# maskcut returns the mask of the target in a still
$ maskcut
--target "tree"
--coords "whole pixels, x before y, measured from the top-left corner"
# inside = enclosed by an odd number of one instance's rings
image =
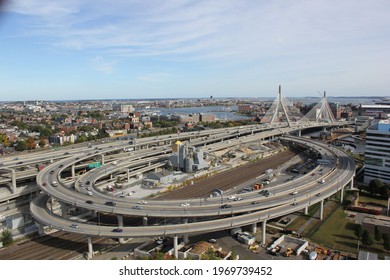
[[[23,140],[19,141],[18,141],[15,146],[16,147],[14,147],[16,151],[23,151],[27,149],[27,145],[25,141]]]
[[[42,148],[45,147],[46,143],[45,139],[42,137],[41,137],[39,142],[39,146]]]
[[[384,249],[389,250],[390,250],[390,235],[388,234],[383,234],[383,241]]]
[[[378,179],[372,179],[369,184],[369,188],[368,190],[371,194],[376,195],[380,193],[380,190],[383,188],[383,184],[384,185],[382,181]]]
[[[362,241],[363,245],[369,246],[373,244],[373,240],[370,234],[367,230],[364,230],[362,236]]]
[[[36,145],[34,139],[32,137],[28,137],[26,144],[28,149],[30,150],[35,149]]]
[[[216,260],[220,259],[216,254],[214,250],[212,249],[214,248],[209,248],[205,253],[201,255],[201,260]]]
[[[12,244],[13,242],[13,238],[12,234],[10,230],[4,230],[2,233],[1,239],[0,239],[5,247],[6,246],[7,246]]]
[[[375,227],[375,239],[376,241],[380,241],[382,239],[382,235],[381,232],[380,232],[378,227],[376,225]]]
[[[355,231],[355,235],[360,239],[362,237],[363,231],[361,224],[356,224]]]

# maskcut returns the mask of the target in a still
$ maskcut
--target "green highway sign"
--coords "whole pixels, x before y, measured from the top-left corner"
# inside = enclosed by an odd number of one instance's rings
[[[88,168],[96,168],[101,167],[101,163],[99,162],[93,162],[95,163],[88,164]]]

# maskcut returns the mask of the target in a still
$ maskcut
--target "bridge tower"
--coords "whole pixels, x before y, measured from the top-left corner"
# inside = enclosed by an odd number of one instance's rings
[[[314,121],[319,122],[323,121],[325,122],[334,123],[336,120],[330,107],[326,96],[326,92],[324,90],[324,93],[323,98],[319,101],[317,105],[312,108],[305,116],[304,118],[308,120],[309,121]]]
[[[275,100],[261,120],[262,123],[269,123],[270,127],[271,125],[277,122],[281,122],[283,118],[287,123],[290,128],[292,126],[291,119],[293,116],[293,119],[299,119],[302,117],[300,114],[298,109],[293,106],[292,102],[291,102],[282,95],[281,91],[281,87],[279,84],[279,90],[277,98]]]

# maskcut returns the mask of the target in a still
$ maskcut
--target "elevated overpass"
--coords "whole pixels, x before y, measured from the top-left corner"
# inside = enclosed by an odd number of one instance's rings
[[[37,184],[46,194],[39,195],[31,204],[31,213],[38,222],[65,231],[76,232],[90,236],[103,236],[123,239],[121,238],[140,236],[161,236],[166,235],[173,236],[176,243],[178,236],[205,232],[214,231],[246,225],[252,225],[255,229],[258,222],[263,224],[263,241],[267,220],[303,209],[315,203],[321,203],[321,219],[323,214],[323,200],[338,191],[342,192],[345,186],[352,183],[355,170],[355,163],[348,155],[328,145],[306,139],[286,136],[282,140],[298,143],[317,151],[321,156],[333,162],[324,172],[322,178],[309,178],[296,180],[276,186],[273,197],[268,197],[243,195],[244,200],[232,203],[230,208],[221,208],[220,198],[208,198],[203,205],[196,205],[199,200],[185,200],[191,207],[181,207],[182,201],[151,201],[139,208],[138,200],[132,199],[125,200],[106,195],[97,191],[93,191],[93,196],[89,196],[85,193],[76,191],[82,189],[75,184],[75,190],[70,189],[61,183],[61,173],[79,161],[89,157],[88,153],[75,154],[50,165],[37,175]],[[186,136],[192,139],[191,144],[210,147],[213,151],[242,143],[246,143],[286,135],[291,132],[313,127],[323,127],[345,125],[345,123],[315,123],[296,123],[290,127],[279,125],[272,127],[248,126],[248,127],[218,130],[213,134],[194,133]],[[106,226],[83,223],[76,223],[78,228],[74,227],[75,221],[53,214],[46,205],[50,196],[63,203],[80,207],[94,211],[116,214],[118,218],[118,226]],[[182,218],[182,224],[167,224],[163,226],[151,226],[131,227],[123,225],[123,215],[141,217],[145,220],[150,217],[163,217]],[[114,164],[110,164],[106,167],[93,170],[82,177],[81,182],[89,181],[92,186],[98,181],[123,168],[127,169],[130,164],[125,161]],[[131,161],[132,166],[143,165],[157,158],[162,159],[166,151],[165,146],[161,145],[152,150],[151,154]],[[189,222],[189,218],[206,218],[207,220],[196,222]],[[174,135],[161,138],[157,142],[169,141]],[[292,190],[298,190],[298,194],[294,196],[290,195]],[[317,179],[324,179],[324,184],[318,183]],[[53,180],[60,183],[56,186],[52,185]],[[107,201],[114,202],[113,206],[107,205]],[[119,225],[121,232],[114,231]],[[102,149],[97,153],[105,153]],[[204,135],[209,135],[206,140]],[[87,202],[93,200],[92,204]]]

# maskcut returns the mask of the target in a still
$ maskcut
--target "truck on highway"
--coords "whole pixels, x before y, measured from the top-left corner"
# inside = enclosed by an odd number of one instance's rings
[[[254,183],[253,190],[258,190],[262,189],[264,185],[261,183],[256,183],[255,185]]]

